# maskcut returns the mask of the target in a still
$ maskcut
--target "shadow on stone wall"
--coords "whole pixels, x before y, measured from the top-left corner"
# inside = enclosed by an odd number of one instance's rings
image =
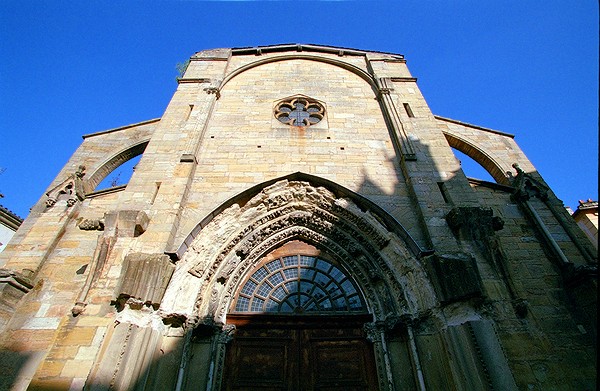
[[[140,328],[123,323],[115,326],[110,348],[104,354],[99,365],[88,378],[85,389],[97,391],[113,389],[128,390],[174,390],[181,385],[181,389],[206,389],[209,373],[216,373],[210,367],[218,350],[218,332],[204,326],[185,332],[183,336],[171,337],[161,336],[159,332],[150,328]],[[393,216],[407,229],[423,249],[432,249],[433,244],[418,208],[437,210],[437,217],[443,220],[453,207],[452,192],[470,187],[467,180],[460,170],[449,173],[442,186],[431,182],[422,187],[417,178],[407,179],[396,156],[392,156],[388,159],[394,166],[399,184],[405,184],[410,180],[417,189],[427,189],[427,194],[416,194],[410,190],[411,184],[397,186],[391,195],[366,176],[356,192],[374,203]],[[42,358],[42,354],[3,350],[0,354],[0,390],[25,389],[29,379],[35,372]],[[595,322],[596,301],[589,301],[589,288],[581,290],[575,289],[572,297],[579,305],[580,309],[574,312],[586,319],[584,324],[589,325]],[[28,389],[46,391],[80,389],[84,383],[64,383],[46,381],[41,377]],[[415,142],[415,150],[428,157],[428,148]],[[529,364],[527,359],[516,362],[509,356],[509,363],[515,371],[515,365]],[[572,281],[575,285],[585,273],[573,271]],[[515,323],[522,322],[519,326],[526,331],[526,322],[538,323],[534,320],[518,320],[514,318]],[[434,276],[436,268],[428,270],[433,281],[444,276]],[[436,384],[428,378],[427,368],[424,368],[425,381],[429,384]],[[457,252],[462,250],[461,244],[457,241],[455,246]],[[401,208],[393,202],[396,198],[400,200]],[[187,350],[183,349],[186,340],[190,341]],[[547,325],[541,325],[542,332],[547,332]],[[473,192],[473,200],[480,201]],[[444,185],[449,193],[444,195]],[[536,384],[543,388],[543,381]],[[446,169],[437,167],[438,172]],[[584,341],[581,346],[590,345]],[[597,288],[597,283],[589,285]],[[405,162],[408,166],[414,162]]]
[[[33,373],[36,369],[39,359],[36,355],[36,353],[28,352],[21,352],[6,350],[0,350],[0,390],[26,389]],[[48,390],[55,390],[58,388],[51,388]]]

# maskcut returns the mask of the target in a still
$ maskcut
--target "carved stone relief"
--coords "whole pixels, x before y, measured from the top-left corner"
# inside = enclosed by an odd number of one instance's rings
[[[85,174],[85,166],[81,165],[75,173],[71,174],[62,182],[46,193],[47,197],[46,203],[47,207],[51,207],[55,205],[59,199],[66,199],[67,206],[70,207],[79,201],[85,199],[85,195],[82,178]]]
[[[204,227],[190,244],[187,251],[177,265],[177,269],[187,271],[189,276],[198,281],[199,290],[193,304],[187,299],[182,299],[176,292],[187,291],[186,284],[190,284],[190,280],[176,271],[160,308],[165,313],[186,314],[190,327],[208,315],[213,316],[214,321],[224,323],[229,306],[242,279],[264,255],[291,240],[301,240],[314,245],[336,258],[352,272],[355,279],[364,291],[371,312],[380,320],[395,316],[418,316],[428,309],[419,307],[435,305],[435,300],[428,302],[413,298],[407,300],[407,291],[423,289],[427,292],[415,296],[429,297],[432,290],[428,281],[422,280],[426,275],[418,260],[411,255],[402,239],[392,233],[367,211],[363,211],[347,198],[336,198],[335,194],[323,187],[316,187],[307,182],[283,180],[267,187],[242,206],[234,205],[223,211]],[[395,266],[399,262],[407,265],[399,274]]]

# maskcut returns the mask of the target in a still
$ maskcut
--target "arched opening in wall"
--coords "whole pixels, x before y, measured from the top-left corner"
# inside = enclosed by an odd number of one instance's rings
[[[88,193],[101,191],[116,188],[120,188],[128,183],[149,141],[144,141],[122,151],[115,155],[107,161],[90,176],[85,185],[85,189]]]
[[[460,161],[461,167],[464,173],[467,177],[496,183],[496,181],[488,171],[480,164],[471,157],[456,149],[452,147],[452,150],[456,158]]]
[[[141,155],[139,155],[123,163],[107,175],[98,185],[94,191],[97,191],[120,186],[126,185],[129,181],[135,170],[136,166],[139,162],[141,158]]]
[[[505,185],[510,185],[508,178],[499,163],[489,154],[485,150],[465,139],[461,138],[449,133],[444,133],[449,146],[452,148],[455,155],[461,164],[466,176],[481,179]],[[490,180],[485,178],[493,178]]]
[[[374,390],[378,388],[372,345],[366,338],[364,327],[365,323],[374,321],[369,313],[364,296],[351,274],[335,258],[300,240],[294,240],[265,256],[249,272],[240,285],[227,316],[227,323],[236,325],[233,341],[227,350],[223,390],[264,389],[321,389],[342,390],[363,389]]]

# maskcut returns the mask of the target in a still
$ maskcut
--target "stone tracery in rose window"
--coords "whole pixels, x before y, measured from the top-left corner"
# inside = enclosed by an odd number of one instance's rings
[[[275,117],[281,122],[288,125],[307,127],[319,123],[324,117],[325,110],[322,104],[312,99],[301,96],[297,96],[281,101],[275,106],[274,113]]]

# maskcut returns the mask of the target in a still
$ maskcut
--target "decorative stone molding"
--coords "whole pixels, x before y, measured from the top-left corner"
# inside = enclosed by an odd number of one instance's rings
[[[214,358],[214,369],[213,384],[216,389],[220,389],[223,381],[225,359],[226,349],[226,345],[233,340],[236,329],[235,325],[229,324],[225,324],[217,335],[216,340],[216,350]]]
[[[321,187],[315,188],[305,182],[291,182],[283,181],[266,189],[251,200],[240,210],[240,214],[251,213],[249,209],[256,210],[264,209],[272,213],[264,214],[256,219],[227,244],[209,271],[206,277],[210,278],[219,264],[233,248],[237,247],[236,253],[242,260],[248,255],[249,249],[255,248],[258,243],[277,232],[294,225],[308,226],[319,232],[325,232],[329,236],[336,236],[336,241],[341,241],[351,247],[357,241],[371,254],[375,254],[389,243],[389,234],[383,234],[382,228],[377,228],[371,223],[349,211],[351,202],[347,200],[336,199],[334,194]],[[201,278],[206,272],[204,264],[191,268],[189,272]]]
[[[29,271],[19,272],[9,269],[4,268],[0,268],[0,286],[6,284],[26,294],[33,288],[33,283],[29,277],[28,278]]]
[[[548,199],[548,194],[549,188],[538,180],[534,178],[531,174],[524,172],[520,167],[518,163],[514,163],[513,166],[518,174],[512,178],[512,184],[515,189],[514,193],[512,195],[513,200],[517,202],[521,201],[522,202],[528,200],[532,197],[536,197],[544,201]]]
[[[377,342],[381,342],[383,339],[383,332],[384,330],[382,322],[371,322],[364,325],[364,329],[366,334],[366,338],[373,343]]]
[[[381,105],[383,113],[392,129],[392,132],[396,139],[395,140],[402,155],[401,158],[404,160],[413,161],[417,159],[415,150],[413,144],[406,131],[403,124],[394,100],[391,95],[393,88],[390,87],[391,82],[390,78],[378,78],[377,83],[378,99]]]
[[[70,207],[74,205],[79,201],[85,200],[85,193],[82,179],[85,174],[85,166],[81,165],[75,173],[71,174],[62,182],[46,193],[47,197],[46,203],[47,207],[51,207],[55,205],[59,199],[66,199],[67,206]]]
[[[378,321],[393,316],[415,317],[437,303],[434,290],[427,280],[426,273],[403,239],[399,238],[367,211],[360,208],[349,199],[336,197],[334,193],[323,187],[314,186],[307,182],[283,180],[265,188],[241,207],[235,204],[217,214],[188,245],[188,250],[177,264],[178,269],[166,294],[163,311],[186,314],[186,324],[193,325],[206,316],[212,316],[215,322],[225,323],[226,316],[239,284],[261,258],[273,250],[292,240],[304,241],[330,256],[352,273],[368,302],[368,307]],[[198,293],[194,305],[180,303],[179,292]],[[197,279],[188,281],[185,272]]]
[[[375,362],[377,370],[377,376],[380,390],[393,390],[394,388],[391,376],[391,368],[389,360],[389,353],[387,349],[385,334],[385,322],[373,322],[364,324],[364,328],[367,340],[372,342],[375,354]]]
[[[232,341],[236,330],[236,326],[232,324],[226,324],[224,325],[223,325],[222,329],[218,336],[218,343],[223,344],[227,344]]]

